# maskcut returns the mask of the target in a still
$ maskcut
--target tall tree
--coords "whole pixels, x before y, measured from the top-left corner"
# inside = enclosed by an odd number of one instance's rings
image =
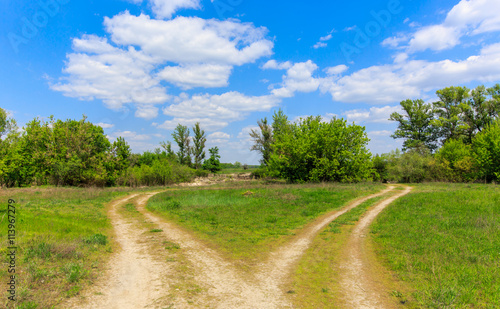
[[[436,93],[440,100],[434,103],[434,106],[437,117],[434,121],[434,123],[440,130],[440,137],[443,138],[443,144],[450,139],[459,139],[465,136],[468,125],[464,122],[463,111],[468,108],[467,101],[469,98],[469,89],[466,87],[455,87],[451,86],[437,91]]]
[[[178,124],[174,131],[172,135],[179,148],[177,155],[178,160],[180,164],[187,165],[191,165],[191,154],[190,156],[191,150],[189,134],[190,136],[190,130],[185,126]]]
[[[205,148],[206,138],[205,131],[200,129],[200,124],[198,121],[193,128],[193,135],[194,133],[193,142],[193,146],[192,151],[194,158],[194,164],[196,169],[200,168],[205,157],[205,153],[204,148]]]
[[[267,117],[257,122],[260,130],[251,129],[250,135],[254,142],[254,144],[251,148],[252,151],[259,151],[262,155],[261,165],[262,164],[267,166],[272,152],[272,146],[273,138],[272,127],[268,124]]]
[[[437,147],[436,142],[438,137],[436,128],[431,124],[434,117],[434,110],[431,104],[425,104],[423,100],[408,100],[410,99],[399,102],[404,112],[405,113],[401,114],[396,112],[391,114],[389,120],[398,122],[398,128],[391,137],[395,139],[400,138],[404,138],[403,147],[404,150],[417,148],[423,145],[427,147],[429,150],[434,151]]]

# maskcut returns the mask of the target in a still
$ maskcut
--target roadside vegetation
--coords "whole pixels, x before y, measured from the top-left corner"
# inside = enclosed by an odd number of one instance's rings
[[[361,183],[356,185],[328,184],[306,185],[257,185],[251,186],[247,185],[234,188],[222,188],[218,190],[173,190],[158,194],[149,200],[147,208],[185,227],[194,231],[203,239],[222,250],[230,257],[249,261],[260,258],[272,248],[280,244],[302,227],[324,213],[340,208],[353,199],[382,190],[384,186],[380,184]]]
[[[16,201],[16,236],[15,241],[17,248],[16,260],[17,308],[50,308],[64,298],[74,296],[85,286],[91,283],[103,269],[103,264],[113,250],[111,242],[111,226],[106,214],[106,204],[112,200],[127,193],[131,189],[54,188],[44,187],[42,188],[1,190],[0,195],[3,202],[12,199]],[[8,282],[8,263],[6,246],[2,245],[0,249],[1,260],[0,277],[2,282]],[[6,204],[0,209],[1,223],[0,243],[7,244],[7,235]],[[6,292],[2,291],[2,302],[0,307],[12,306],[12,302],[8,301]]]
[[[408,304],[415,308],[500,308],[500,190],[497,186],[474,184],[425,184],[416,186],[412,193],[399,199],[385,210],[378,218],[372,227],[373,237],[378,254],[382,260],[411,290],[405,297],[409,300]]]

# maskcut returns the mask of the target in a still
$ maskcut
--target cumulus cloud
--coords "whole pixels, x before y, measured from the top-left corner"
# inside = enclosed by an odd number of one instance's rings
[[[119,109],[128,103],[134,104],[137,109],[135,116],[151,120],[158,115],[158,108],[154,105],[163,104],[171,98],[167,93],[167,87],[161,82],[167,82],[183,89],[190,89],[196,87],[226,87],[233,67],[254,62],[258,59],[272,54],[273,43],[265,38],[268,29],[233,20],[228,21],[206,20],[195,17],[178,17],[172,20],[157,20],[143,14],[136,16],[124,12],[111,18],[105,18],[104,25],[110,39],[93,35],[84,35],[73,40],[73,52],[67,55],[67,60],[63,72],[66,75],[57,82],[50,84],[51,89],[61,92],[66,96],[87,100],[101,99],[108,108]]]
[[[193,9],[197,9],[201,8],[200,0],[149,0],[152,6],[152,9],[156,17],[161,18],[171,18],[174,13],[180,9],[186,8]]]
[[[292,63],[289,61],[280,63],[275,60],[268,60],[262,67],[262,69],[269,69],[282,70],[286,70],[292,67]]]
[[[311,75],[319,68],[315,63],[310,60],[306,62],[302,62],[293,64],[293,66],[288,69],[286,75],[283,76],[282,88],[272,89],[271,91],[272,95],[279,98],[286,98],[294,96],[295,92],[312,92],[317,90],[320,84],[319,80]]]
[[[430,25],[421,27],[408,38],[404,37],[399,37],[386,39],[383,44],[396,47],[408,40],[408,51],[412,53],[429,49],[436,51],[446,50],[454,47],[460,44],[460,39],[466,35],[476,35],[487,32],[500,31],[500,16],[498,13],[500,10],[500,2],[496,0],[462,0],[447,13],[445,20],[440,24]],[[418,25],[413,23],[410,25],[415,27]]]
[[[358,124],[365,123],[392,123],[388,120],[391,114],[395,112],[401,112],[401,106],[386,106],[380,108],[376,107],[372,107],[368,110],[362,109],[351,110],[341,113],[348,122],[354,122]]]
[[[268,111],[281,101],[277,98],[269,95],[263,96],[247,96],[238,92],[228,92],[220,95],[200,94],[190,96],[186,94],[181,95],[175,99],[175,103],[163,109],[165,115],[174,117],[174,120],[169,120],[159,127],[166,129],[170,129],[180,123],[186,125],[184,122],[191,124],[197,122],[189,119],[199,120],[202,126],[209,131],[217,130],[226,126],[231,122],[241,120],[251,112],[260,111]]]
[[[496,68],[500,67],[500,43],[483,47],[479,55],[471,56],[464,60],[455,61],[449,60],[435,61],[416,60],[397,62],[390,65],[372,66],[345,76],[331,76],[321,79],[321,91],[330,93],[334,101],[349,102],[363,102],[375,104],[380,104],[398,102],[405,99],[422,97],[425,92],[455,84],[464,84],[472,81],[487,82],[493,82],[500,79],[500,71]]]

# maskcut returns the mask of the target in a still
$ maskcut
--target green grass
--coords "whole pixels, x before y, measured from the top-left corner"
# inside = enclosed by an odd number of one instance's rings
[[[378,253],[386,265],[395,272],[398,278],[408,285],[411,290],[409,305],[418,308],[500,308],[500,187],[491,185],[443,184],[418,185],[412,193],[399,199],[381,214],[372,227],[373,236]]]
[[[334,308],[341,296],[338,291],[338,272],[337,267],[344,245],[350,234],[354,226],[367,209],[388,196],[386,194],[366,201],[334,220],[314,239],[309,248],[301,259],[294,273],[291,278],[290,286],[286,288],[294,291],[296,295],[293,299],[294,307],[301,308]],[[393,194],[396,192],[392,191],[388,194]]]
[[[306,185],[273,185],[263,186],[247,184],[238,188],[217,190],[183,190],[171,191],[159,194],[149,200],[148,209],[159,213],[196,232],[200,237],[213,244],[233,258],[250,259],[255,258],[295,233],[295,231],[324,213],[341,207],[352,199],[382,190],[385,186],[378,184],[362,184],[352,185],[330,184]]]
[[[46,187],[44,188],[4,189],[0,191],[1,200],[0,213],[1,222],[0,227],[0,254],[1,258],[0,277],[1,282],[7,282],[8,273],[6,248],[8,227],[6,211],[8,199],[14,199],[16,203],[16,235],[17,255],[16,260],[17,302],[8,302],[5,291],[1,292],[0,308],[50,308],[60,302],[63,297],[74,296],[84,286],[97,276],[108,253],[113,250],[109,242],[111,229],[109,220],[106,215],[105,205],[113,199],[125,194],[133,189],[123,188],[97,189],[93,188],[62,188]]]

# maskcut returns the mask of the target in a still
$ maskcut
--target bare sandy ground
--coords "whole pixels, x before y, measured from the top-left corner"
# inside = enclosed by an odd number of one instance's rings
[[[114,201],[111,205],[109,215],[115,230],[116,240],[121,248],[110,260],[109,268],[99,281],[88,291],[78,298],[73,299],[62,308],[216,308],[292,308],[284,289],[283,285],[318,232],[339,216],[369,199],[386,193],[392,190],[392,186],[381,192],[356,200],[340,210],[328,213],[307,226],[289,242],[270,254],[268,260],[261,264],[252,272],[241,272],[236,264],[225,259],[219,254],[194,237],[192,233],[145,210],[146,201],[155,193],[137,194]],[[133,199],[137,199],[137,209],[148,223],[162,230],[161,237],[180,246],[180,252],[187,262],[186,267],[200,288],[199,292],[187,298],[169,282],[168,278],[180,275],[178,270],[173,269],[175,265],[162,260],[147,247],[152,244],[143,238],[144,228],[140,228],[138,224],[122,216],[116,209]],[[348,247],[353,249],[345,265],[346,272],[342,284],[346,293],[350,294],[347,308],[377,308],[377,296],[369,293],[369,282],[365,280],[359,239],[373,219],[382,209],[397,198],[409,192],[408,188],[407,190],[383,201],[359,223],[351,238]]]

